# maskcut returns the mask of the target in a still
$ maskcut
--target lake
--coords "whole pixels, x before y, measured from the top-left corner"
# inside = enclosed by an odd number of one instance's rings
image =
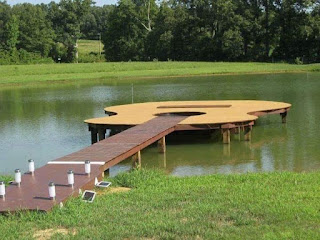
[[[292,107],[288,114],[287,123],[282,125],[280,115],[262,116],[253,127],[252,142],[239,141],[238,136],[232,136],[231,145],[225,145],[214,136],[177,136],[168,140],[167,151],[165,155],[158,153],[156,146],[151,146],[142,151],[142,167],[163,169],[169,174],[178,176],[199,175],[218,173],[228,174],[234,173],[282,171],[306,172],[320,170],[320,139],[319,134],[320,112],[320,73],[302,73],[296,74],[235,75],[178,78],[174,78],[97,81],[70,83],[52,83],[21,87],[0,87],[0,174],[13,174],[14,169],[18,168],[27,171],[27,159],[34,159],[37,167],[44,165],[49,161],[81,149],[90,145],[90,133],[84,119],[104,116],[104,107],[135,102],[165,101],[174,100],[241,100],[245,99],[279,101],[291,103]],[[131,161],[125,161],[110,169],[110,175],[113,176],[119,172],[128,170],[131,166]],[[132,97],[131,90],[132,82],[134,91]]]

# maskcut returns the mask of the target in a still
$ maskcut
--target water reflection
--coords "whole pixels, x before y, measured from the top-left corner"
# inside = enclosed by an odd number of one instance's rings
[[[218,135],[210,137],[184,137],[167,141],[167,154],[158,154],[156,146],[152,146],[142,151],[143,167],[160,168],[174,175],[194,175],[216,173],[234,173],[287,170],[292,171],[311,171],[320,169],[320,140],[318,132],[320,96],[318,92],[320,88],[319,73],[297,74],[243,75],[182,78],[135,80],[133,102],[180,100],[257,99],[290,102],[293,106],[289,113],[287,124],[281,124],[280,116],[266,116],[259,119],[253,129],[252,142],[239,141],[239,137],[243,139],[242,135],[233,135],[231,145],[224,145],[218,139]],[[88,118],[104,116],[103,108],[107,106],[131,103],[131,82],[120,81],[84,82],[73,84],[57,84],[50,86],[0,88],[0,173],[11,173],[16,168],[27,169],[27,160],[32,157],[36,162],[36,167],[42,166],[49,161],[80,149],[90,144],[90,137],[87,127],[82,121]],[[131,167],[131,163],[127,161],[112,168],[109,174],[114,175]]]

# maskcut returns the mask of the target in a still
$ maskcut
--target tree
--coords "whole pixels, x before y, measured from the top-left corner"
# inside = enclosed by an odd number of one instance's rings
[[[98,38],[99,34],[105,31],[107,23],[107,19],[109,15],[110,11],[114,8],[110,5],[105,5],[102,7],[98,7],[94,6],[90,8],[90,12],[86,15],[84,17],[81,23],[81,38],[88,39],[96,40]]]
[[[108,61],[117,61],[140,60],[144,60],[144,42],[146,34],[144,29],[141,24],[137,22],[137,15],[134,3],[130,0],[120,0],[118,4],[110,13],[107,23],[107,27],[105,32],[102,38],[105,48],[105,56]]]
[[[0,2],[0,51],[6,48],[6,40],[7,42],[5,31],[5,27],[8,22],[10,19],[11,9],[9,5],[5,2]]]
[[[155,0],[133,0],[133,2],[135,5],[136,14],[135,17],[138,22],[143,26],[146,31],[151,32],[152,30],[152,25],[155,18],[157,14],[158,10],[158,8],[155,2]]]
[[[309,17],[309,28],[311,32],[308,39],[309,46],[308,51],[308,58],[309,62],[319,62],[320,60],[320,12],[320,2],[319,4],[315,6]]]
[[[303,60],[309,52],[310,45],[310,38],[312,34],[312,30],[310,27],[310,20],[308,16],[310,16],[310,9],[313,9],[317,1],[307,0],[296,1],[290,0],[275,1],[277,12],[277,23],[280,27],[279,32],[279,42],[276,48],[276,57],[289,61],[293,61],[294,59],[298,58]]]
[[[4,30],[5,28],[5,49],[11,53],[12,55],[16,50],[17,49],[16,47],[18,43],[19,31],[19,24],[16,16],[14,15],[12,15],[10,19],[6,24]]]
[[[48,16],[52,23],[57,36],[56,38],[56,42],[61,43],[66,47],[66,51],[63,57],[63,61],[71,62],[75,60],[77,63],[78,55],[78,47],[77,42],[81,35],[80,27],[84,17],[89,13],[91,5],[93,4],[93,0],[61,0],[58,4],[51,2],[48,6]],[[53,55],[57,54],[54,51],[52,54]]]
[[[55,35],[50,22],[47,18],[46,12],[42,8],[40,5],[34,5],[25,3],[14,6],[12,10],[15,15],[18,16],[19,22],[19,44],[16,46],[20,49],[23,49],[30,52],[40,53],[44,57],[48,56],[51,50],[54,43],[54,39]]]
[[[158,59],[164,61],[164,60],[173,59],[173,32],[175,25],[174,11],[167,2],[162,2],[160,5],[159,12],[156,17],[154,22],[154,26],[152,31],[148,36],[146,40],[146,52],[147,58],[152,59]]]

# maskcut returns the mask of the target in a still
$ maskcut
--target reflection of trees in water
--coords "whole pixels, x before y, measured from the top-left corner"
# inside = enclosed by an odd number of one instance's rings
[[[120,102],[116,100],[121,98],[124,90],[120,88],[116,89],[108,86],[98,86],[90,89],[86,86],[67,86],[61,85],[58,87],[36,88],[21,88],[4,90],[0,92],[1,107],[0,110],[0,118],[1,122],[11,123],[15,121],[32,121],[33,124],[41,124],[44,119],[51,118],[61,125],[66,124],[83,124],[84,119],[94,116],[97,111],[103,116],[104,114],[103,108],[107,105],[113,105]]]
[[[117,80],[105,82],[86,82],[67,84],[61,84],[39,87],[13,87],[0,89],[0,127],[1,139],[0,160],[5,161],[10,147],[10,141],[17,140],[19,144],[29,146],[11,154],[15,161],[28,155],[26,151],[31,148],[36,152],[43,152],[45,162],[51,160],[50,155],[44,145],[35,146],[40,137],[45,141],[50,141],[55,138],[58,142],[52,142],[50,148],[55,147],[55,151],[60,153],[89,144],[90,135],[83,120],[88,118],[104,116],[103,108],[112,105],[126,104],[131,102],[131,82],[134,82],[134,102],[177,100],[251,99],[281,101],[292,103],[292,108],[288,115],[288,124],[282,125],[280,116],[272,115],[259,118],[254,127],[251,143],[239,142],[236,135],[232,136],[230,149],[220,142],[220,134],[212,138],[183,137],[174,141],[168,141],[168,149],[166,157],[167,171],[172,172],[178,166],[202,167],[204,169],[232,171],[243,171],[247,169],[256,171],[283,170],[291,170],[298,171],[319,169],[320,143],[318,124],[320,120],[320,112],[317,108],[320,104],[318,73],[309,73],[308,80],[306,73],[299,74],[242,75],[184,78],[129,80]],[[155,147],[150,147],[142,152],[142,165],[149,167],[156,167],[163,168],[164,160]]]

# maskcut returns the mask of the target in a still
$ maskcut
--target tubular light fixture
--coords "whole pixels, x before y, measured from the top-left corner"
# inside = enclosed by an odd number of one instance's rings
[[[85,163],[85,173],[86,175],[90,175],[91,171],[91,164],[89,160],[86,160]]]
[[[34,175],[35,168],[34,161],[35,160],[30,159],[28,160],[29,166],[29,172],[32,174],[30,175]]]
[[[0,198],[5,198],[5,192],[6,188],[5,190],[5,185],[4,181],[0,181]]]
[[[72,170],[69,170],[67,174],[68,176],[68,185],[71,187],[75,186],[74,185],[74,174]]]
[[[49,196],[51,200],[55,200],[56,196],[55,186],[54,182],[51,182],[48,184]]]
[[[18,169],[16,169],[15,172],[15,180],[16,184],[20,187],[21,183],[21,171]]]

